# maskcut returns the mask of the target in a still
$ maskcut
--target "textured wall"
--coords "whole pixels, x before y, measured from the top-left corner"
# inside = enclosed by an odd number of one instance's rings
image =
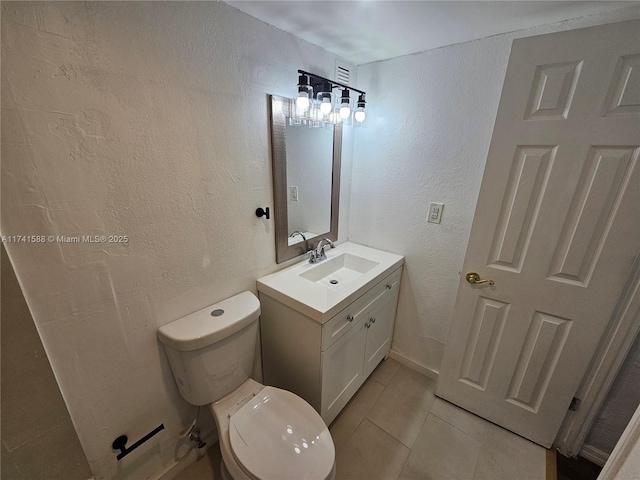
[[[7,247],[88,460],[98,479],[117,478],[141,479],[156,475],[186,451],[176,437],[196,413],[178,394],[164,354],[156,339],[157,326],[244,290],[254,290],[256,278],[277,269],[272,225],[254,216],[255,207],[272,204],[267,106],[267,93],[294,95],[298,67],[331,76],[336,57],[219,2],[68,2],[52,3],[2,2],[2,234],[7,235],[128,235],[128,243],[9,243]],[[133,442],[161,423],[167,428],[121,462],[116,462],[110,442],[124,432]],[[345,135],[341,238],[345,238],[349,207],[351,137]]]
[[[367,127],[355,130],[351,215],[349,240],[405,255],[406,259],[392,349],[437,372],[448,332],[465,252],[501,92],[512,40],[516,38],[628,19],[637,14],[637,8],[492,37],[359,67],[359,86],[368,92]],[[426,223],[428,202],[445,203],[441,225]]]
[[[588,434],[584,445],[594,448],[606,454],[611,454],[616,444],[640,403],[640,335],[638,335],[633,343],[625,360],[622,365]]]

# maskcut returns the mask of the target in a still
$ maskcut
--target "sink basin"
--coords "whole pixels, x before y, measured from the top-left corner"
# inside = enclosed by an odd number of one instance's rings
[[[299,274],[299,276],[308,280],[329,288],[339,289],[343,286],[356,280],[380,264],[378,262],[355,255],[346,253],[340,255],[323,261],[312,268],[304,272]]]
[[[257,286],[264,309],[268,308],[267,303],[274,301],[293,309],[322,324],[329,320],[368,290],[384,277],[403,265],[403,256],[348,242],[346,242],[326,251],[328,258],[316,264],[309,264],[307,260],[303,260],[288,267],[257,279]]]

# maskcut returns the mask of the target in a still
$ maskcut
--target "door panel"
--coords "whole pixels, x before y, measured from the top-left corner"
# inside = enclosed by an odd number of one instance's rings
[[[452,325],[445,349],[436,394],[540,444],[550,446],[602,334],[640,246],[640,65],[639,20],[517,40],[513,46],[464,264],[464,272],[476,272],[483,278],[494,280],[495,285],[470,285],[462,274]]]
[[[518,145],[507,184],[496,231],[492,244],[492,250],[490,266],[516,272],[520,271],[526,254],[526,250],[534,227],[541,202],[556,153],[557,146],[519,147]]]
[[[479,296],[472,320],[472,327],[467,342],[463,359],[461,373],[461,381],[481,390],[486,390],[488,377],[491,372],[497,350],[504,328],[506,318],[510,305],[496,300]]]

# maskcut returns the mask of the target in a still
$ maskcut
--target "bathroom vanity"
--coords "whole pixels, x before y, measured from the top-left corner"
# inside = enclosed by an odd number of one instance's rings
[[[261,329],[264,383],[289,390],[302,397],[318,411],[327,425],[331,423],[354,394],[390,350],[403,262],[402,256],[351,243],[345,243],[327,251],[327,259],[314,265],[304,261],[270,275],[258,279],[257,284],[261,305]]]

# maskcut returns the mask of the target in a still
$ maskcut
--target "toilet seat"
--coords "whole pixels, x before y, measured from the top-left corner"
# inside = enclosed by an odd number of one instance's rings
[[[280,480],[324,480],[332,477],[335,457],[335,451],[329,431],[321,418],[313,408],[301,398],[290,392],[272,387],[265,387],[230,417],[228,430],[231,449],[234,457],[238,464],[246,473],[255,478],[265,480],[275,479]]]

